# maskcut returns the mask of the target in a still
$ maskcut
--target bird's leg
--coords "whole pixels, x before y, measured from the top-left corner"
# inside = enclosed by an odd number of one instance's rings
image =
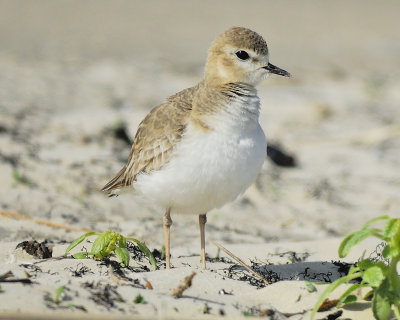
[[[207,221],[206,214],[200,214],[199,217],[200,234],[201,240],[201,260],[203,269],[206,269],[206,264],[205,245],[205,225]]]
[[[166,258],[166,268],[169,269],[170,269],[170,227],[172,224],[172,220],[170,216],[170,212],[171,210],[172,209],[168,208],[165,213],[163,219],[164,239],[165,250]]]

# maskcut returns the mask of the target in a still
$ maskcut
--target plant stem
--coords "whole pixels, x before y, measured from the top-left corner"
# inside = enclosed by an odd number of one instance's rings
[[[395,304],[394,306],[393,304],[393,308],[396,318],[396,319],[400,320],[400,310],[399,305]]]
[[[400,298],[400,279],[398,274],[397,273],[397,265],[400,260],[400,255],[394,257],[390,263],[389,270],[389,278],[391,282],[392,280],[392,284],[397,295],[397,303],[393,303],[393,308],[396,318],[396,319],[400,320],[400,304],[398,299]]]

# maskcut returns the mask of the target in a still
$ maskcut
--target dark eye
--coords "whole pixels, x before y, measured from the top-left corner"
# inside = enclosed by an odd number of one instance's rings
[[[249,55],[246,51],[240,50],[235,53],[238,58],[242,60],[246,60],[249,59]]]

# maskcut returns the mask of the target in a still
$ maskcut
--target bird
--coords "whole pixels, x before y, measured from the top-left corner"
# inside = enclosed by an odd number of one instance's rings
[[[201,260],[202,269],[206,269],[205,234],[206,214],[210,211],[232,201],[245,191],[255,180],[261,169],[266,155],[266,137],[259,123],[260,103],[256,88],[258,84],[272,74],[290,78],[290,73],[270,63],[268,46],[263,37],[254,31],[243,27],[231,27],[216,38],[209,48],[203,79],[195,86],[185,89],[171,96],[163,103],[153,108],[139,124],[127,162],[123,167],[101,190],[111,197],[129,191],[142,196],[164,211],[163,226],[167,269],[171,269],[170,256],[170,228],[172,224],[171,213],[195,214],[199,217]]]

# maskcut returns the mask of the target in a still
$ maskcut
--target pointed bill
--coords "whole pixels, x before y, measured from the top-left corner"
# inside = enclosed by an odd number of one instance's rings
[[[264,67],[263,68],[267,70],[271,73],[276,74],[281,76],[290,77],[291,77],[291,74],[288,72],[270,63],[268,63],[268,65]]]

